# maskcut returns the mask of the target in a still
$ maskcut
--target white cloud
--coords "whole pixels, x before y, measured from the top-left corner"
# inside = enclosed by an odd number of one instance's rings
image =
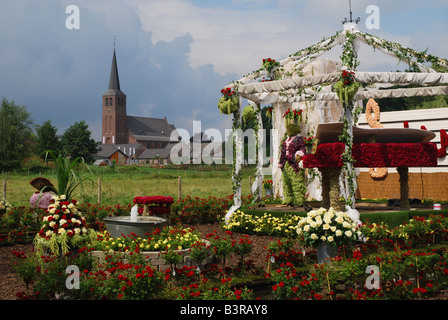
[[[345,17],[349,17],[348,2],[344,0],[302,1],[299,7],[297,2],[286,0],[278,0],[272,9],[272,2],[251,0],[231,0],[232,6],[223,7],[225,5],[202,7],[196,5],[193,0],[133,0],[129,3],[136,8],[144,30],[152,32],[152,42],[169,41],[188,33],[193,38],[189,60],[191,66],[196,68],[202,65],[212,64],[215,71],[221,74],[232,73],[243,75],[259,68],[262,58],[269,57],[281,59],[301,49],[320,41],[324,36],[329,37],[342,28],[341,22]],[[423,5],[419,0],[400,0],[394,1],[378,0],[374,3],[381,9],[382,17],[390,19],[395,14],[396,24],[407,18],[396,15],[404,10],[407,12]],[[399,42],[406,46],[415,45],[420,46],[425,43],[426,37],[420,34],[413,34],[415,30],[406,35],[394,34],[394,30],[366,30],[390,40]],[[354,18],[361,17],[360,28],[365,30],[365,21],[368,15],[365,13],[366,3],[354,2],[352,8]],[[366,67],[371,68],[373,63],[391,63],[391,59],[377,52],[373,53],[376,57],[364,50],[367,55]],[[439,0],[425,2],[425,7],[437,5]],[[240,7],[247,7],[243,11]]]

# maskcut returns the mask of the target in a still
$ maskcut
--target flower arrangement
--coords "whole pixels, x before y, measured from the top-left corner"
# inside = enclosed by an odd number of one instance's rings
[[[79,203],[75,200],[67,201],[65,195],[58,196],[54,195],[50,205],[46,211],[47,215],[43,218],[41,228],[35,238],[35,244],[38,251],[50,250],[53,254],[57,256],[61,253],[63,255],[67,254],[69,250],[79,248],[96,237],[96,233],[92,230],[87,228],[85,219],[75,206]]]
[[[347,213],[341,211],[337,211],[332,208],[328,210],[321,208],[320,209],[311,211],[307,213],[307,217],[302,218],[299,222],[297,228],[297,233],[305,245],[314,246],[324,243],[336,246],[355,243],[360,238],[362,234],[358,229],[357,223],[353,222]]]
[[[285,119],[285,125],[287,134],[291,137],[300,134],[301,129],[302,115],[302,110],[300,109],[289,109],[283,114],[283,118]]]
[[[144,215],[156,215],[156,216],[170,213],[171,209],[170,210],[171,205],[174,201],[172,197],[156,196],[140,196],[134,198],[133,202],[139,206],[139,211],[138,209],[139,214]]]
[[[280,63],[273,59],[269,58],[264,58],[262,64],[262,68],[266,70],[269,73],[271,73],[275,67],[279,67],[280,65]]]
[[[265,190],[269,190],[272,189],[273,185],[273,181],[271,180],[265,180],[261,183],[263,183],[263,187]]]
[[[294,110],[289,109],[284,113],[283,118],[291,120],[293,122],[297,121],[300,122],[301,122],[302,118],[302,110],[300,109],[292,109]]]
[[[235,91],[234,92],[231,88],[227,87],[227,88],[221,90],[221,94],[224,95],[219,99],[218,104],[218,108],[220,109],[220,113],[228,114],[229,115],[237,111],[239,107],[239,98]]]
[[[343,70],[340,76],[340,80],[334,85],[334,89],[337,93],[341,102],[345,102],[345,105],[348,106],[348,103],[353,99],[359,88],[359,84],[355,80],[355,73],[351,71]]]
[[[0,217],[2,216],[11,209],[11,206],[7,200],[3,198],[3,199],[0,200]]]

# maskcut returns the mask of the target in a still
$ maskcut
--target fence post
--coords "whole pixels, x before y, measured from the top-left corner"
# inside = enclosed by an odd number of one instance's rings
[[[7,184],[7,180],[5,179],[3,179],[3,198],[6,199]]]
[[[250,193],[252,196],[252,189],[251,176],[249,176],[249,187]]]
[[[178,198],[180,199],[182,198],[181,185],[181,179],[182,179],[180,175],[178,178]]]
[[[98,177],[98,204],[101,204],[101,177]]]

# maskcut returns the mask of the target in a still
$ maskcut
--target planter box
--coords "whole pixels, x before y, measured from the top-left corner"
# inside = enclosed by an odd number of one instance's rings
[[[159,270],[165,270],[171,267],[169,264],[165,264],[165,261],[161,255],[161,251],[141,251],[140,253],[147,263],[153,267],[155,267]],[[118,255],[124,258],[126,262],[126,256],[132,252],[122,252],[118,251],[110,252],[95,250],[90,252],[91,255],[96,258],[98,262],[104,261],[105,257],[109,255]],[[188,249],[176,250],[182,257],[182,261],[180,263],[176,264],[176,268],[180,268],[184,266],[192,266],[196,265],[196,262],[190,259],[190,248],[186,248]],[[213,256],[210,250],[208,256],[203,263],[204,265],[212,262]]]

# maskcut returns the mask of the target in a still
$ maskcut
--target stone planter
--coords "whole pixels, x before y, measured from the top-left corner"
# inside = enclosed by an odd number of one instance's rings
[[[132,233],[136,234],[139,238],[148,238],[147,234],[150,234],[157,228],[161,229],[168,224],[168,220],[160,217],[150,216],[139,216],[137,222],[130,221],[130,216],[121,216],[119,217],[107,217],[102,220],[106,223],[107,230],[112,237],[116,238],[130,235]]]
[[[140,253],[142,257],[146,260],[148,264],[162,271],[170,268],[170,265],[165,263],[160,251],[141,251]],[[130,254],[136,254],[133,252],[122,252],[118,251],[108,252],[98,250],[94,250],[89,253],[100,262],[104,261],[105,257],[109,255],[117,255],[122,257],[126,262],[126,257]],[[175,266],[176,268],[180,268],[184,266],[197,266],[197,263],[190,258],[190,248],[179,250],[174,250],[182,256],[182,261]],[[213,258],[213,254],[209,248],[208,257],[201,263],[204,265],[212,263]]]
[[[316,247],[317,253],[318,263],[320,264],[329,262],[331,258],[336,257],[338,253],[338,248],[339,247],[328,244],[324,243],[325,244],[321,244]]]

